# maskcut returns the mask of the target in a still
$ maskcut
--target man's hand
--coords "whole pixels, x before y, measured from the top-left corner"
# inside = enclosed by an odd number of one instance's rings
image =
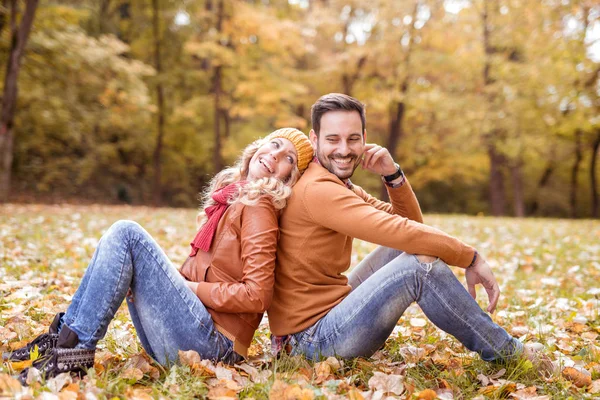
[[[397,169],[393,158],[387,149],[376,144],[371,143],[367,143],[364,148],[365,150],[363,154],[362,168],[374,173],[384,176],[396,173]]]
[[[488,312],[492,313],[495,311],[500,295],[500,291],[499,286],[489,265],[479,253],[475,264],[465,270],[466,279],[469,292],[474,299],[476,299],[476,292],[475,285],[482,284],[486,291],[487,292],[490,304],[487,308]]]

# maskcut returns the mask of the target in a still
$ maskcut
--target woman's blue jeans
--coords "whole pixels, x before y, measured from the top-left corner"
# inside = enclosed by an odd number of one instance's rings
[[[78,348],[94,349],[99,340],[105,336],[109,324],[126,296],[130,314],[142,345],[148,354],[163,365],[178,361],[178,350],[196,350],[203,359],[220,360],[231,364],[243,358],[233,351],[233,343],[217,330],[206,308],[192,290],[188,288],[183,278],[151,236],[137,223],[130,221],[118,221],[110,227],[101,239],[91,261],[66,313],[61,322],[66,324],[79,336]],[[130,288],[131,295],[127,296]]]
[[[380,246],[359,263],[349,276],[349,282],[353,291],[314,325],[299,333],[292,335],[290,342],[293,349],[292,354],[302,354],[311,359],[330,356],[339,356],[343,358],[369,357],[382,346],[393,330],[399,319],[410,304],[416,302],[425,314],[435,325],[456,338],[467,348],[480,354],[481,358],[487,361],[497,360],[510,357],[522,351],[522,344],[494,322],[480,307],[443,261],[439,260],[429,263],[421,262],[416,256]]]

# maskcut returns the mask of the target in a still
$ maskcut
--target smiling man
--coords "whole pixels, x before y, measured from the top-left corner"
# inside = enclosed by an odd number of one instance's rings
[[[491,320],[474,299],[476,284],[482,284],[487,291],[490,303],[487,311],[494,312],[499,296],[499,287],[488,264],[473,248],[439,230],[423,224],[419,204],[406,177],[386,148],[366,142],[366,118],[363,104],[349,96],[333,93],[321,97],[312,107],[312,127],[310,138],[316,150],[316,159],[296,185],[281,218],[273,301],[268,313],[275,351],[285,348],[293,354],[303,354],[311,360],[326,356],[368,357],[381,347],[408,306],[415,301],[435,325],[454,336],[470,350],[478,352],[484,360],[497,360],[520,353],[524,346]],[[391,203],[381,202],[348,180],[359,165],[371,172],[381,176],[387,187]],[[342,274],[350,267],[353,238],[358,238],[381,246],[368,256],[346,277]],[[466,268],[468,293],[449,268],[448,264]]]

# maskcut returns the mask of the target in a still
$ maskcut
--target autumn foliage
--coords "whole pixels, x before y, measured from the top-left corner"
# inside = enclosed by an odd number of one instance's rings
[[[196,206],[196,196],[208,179],[252,140],[282,126],[294,126],[306,132],[310,129],[310,106],[322,93],[343,91],[364,101],[368,107],[368,140],[388,146],[413,183],[425,211],[476,213],[503,215],[599,216],[597,154],[600,146],[598,36],[599,14],[597,2],[586,0],[551,1],[459,0],[362,1],[352,0],[278,0],[272,1],[212,0],[177,1],[169,0],[59,0],[40,2],[22,59],[13,131],[15,148],[9,152],[0,139],[0,158],[10,157],[11,188],[0,190],[13,201],[51,202],[60,200]],[[30,1],[9,1],[17,6],[0,8],[0,76],[5,77],[11,48],[11,21],[20,22]],[[382,183],[375,177],[358,174],[355,181],[378,194]]]

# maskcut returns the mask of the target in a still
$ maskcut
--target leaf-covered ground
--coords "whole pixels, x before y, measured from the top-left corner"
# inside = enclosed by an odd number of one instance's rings
[[[51,380],[38,382],[31,376],[32,384],[24,389],[12,378],[23,365],[3,364],[0,373],[0,398],[86,399],[103,398],[207,398],[350,399],[418,398],[422,399],[501,398],[530,399],[568,398],[598,398],[600,391],[600,348],[597,343],[600,330],[600,222],[587,220],[511,219],[429,215],[426,221],[476,247],[490,262],[502,287],[502,296],[494,319],[521,340],[540,343],[559,370],[553,377],[542,377],[530,362],[516,361],[506,364],[487,364],[432,325],[415,306],[409,308],[383,349],[370,359],[344,360],[328,359],[318,363],[310,363],[297,356],[273,360],[269,356],[268,326],[264,320],[251,349],[252,356],[247,363],[233,367],[211,364],[192,352],[181,353],[181,364],[164,368],[148,359],[137,341],[126,307],[121,308],[97,352],[95,367],[83,381],[64,375]],[[18,347],[46,329],[55,313],[64,310],[75,291],[102,232],[118,219],[133,219],[142,224],[157,240],[176,265],[183,261],[194,233],[194,210],[133,207],[0,205],[0,350],[5,351]],[[356,240],[354,265],[375,247]],[[485,305],[485,293],[480,291],[478,299]]]

